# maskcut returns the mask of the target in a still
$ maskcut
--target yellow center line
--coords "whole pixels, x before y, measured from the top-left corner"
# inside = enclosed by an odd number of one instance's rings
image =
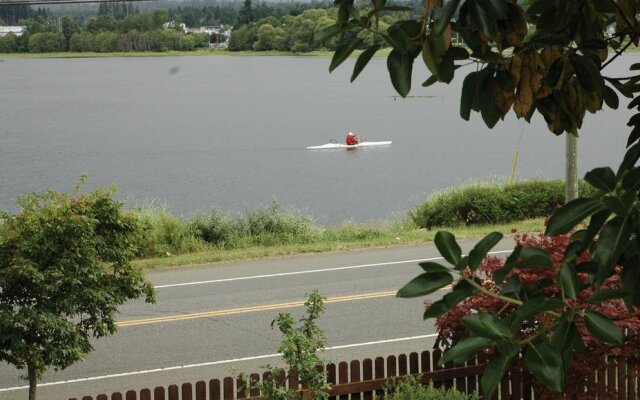
[[[305,301],[294,301],[289,302],[274,304],[245,307],[214,311],[201,312],[142,319],[122,321],[118,323],[118,327],[123,327],[188,320],[194,319],[215,317],[272,310],[304,306]],[[362,300],[395,296],[397,290],[386,291],[342,296],[330,297],[326,299],[325,304]]]

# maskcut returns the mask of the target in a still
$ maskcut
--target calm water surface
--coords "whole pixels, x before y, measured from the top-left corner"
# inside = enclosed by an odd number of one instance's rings
[[[389,82],[384,58],[375,59],[353,85],[349,81],[353,60],[329,75],[327,58],[283,57],[190,57],[67,59],[5,59],[0,65],[0,209],[16,211],[15,200],[20,194],[48,189],[71,191],[82,172],[89,175],[89,188],[118,184],[118,197],[131,206],[152,200],[167,205],[174,214],[184,216],[214,208],[226,212],[240,212],[271,204],[275,198],[282,207],[294,207],[314,216],[319,224],[335,224],[343,221],[372,222],[396,216],[421,202],[434,191],[474,179],[505,179],[510,174],[515,150],[519,150],[519,178],[564,176],[564,138],[550,135],[540,117],[530,125],[511,118],[489,131],[476,113],[470,122],[460,120],[458,109],[461,82],[427,88],[419,86],[427,78],[424,67],[417,62],[412,98],[398,99]],[[629,130],[625,125],[630,113],[624,109],[587,116],[579,146],[579,167],[581,175],[595,166],[619,164]],[[393,140],[391,147],[351,150],[305,150],[305,146],[325,143],[334,138],[341,140],[350,129],[369,141]],[[620,75],[640,57],[630,54],[612,65],[610,75]]]

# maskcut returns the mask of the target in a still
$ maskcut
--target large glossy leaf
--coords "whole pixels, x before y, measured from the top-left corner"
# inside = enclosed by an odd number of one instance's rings
[[[620,166],[616,175],[618,179],[632,168],[633,168],[640,157],[640,143],[636,143],[628,149]]]
[[[387,59],[387,66],[392,84],[395,89],[402,97],[406,97],[410,91],[411,85],[412,68],[414,59],[410,54],[400,52],[394,48],[390,53]]]
[[[518,332],[520,329],[523,322],[528,319],[542,312],[555,310],[564,307],[564,303],[562,301],[554,299],[538,299],[526,302],[513,313],[511,319],[511,324],[512,332]]]
[[[362,43],[362,39],[356,38],[349,42],[343,44],[338,47],[335,52],[330,63],[329,72],[331,72],[347,59],[352,52]]]
[[[457,243],[454,235],[449,232],[445,231],[438,231],[435,236],[434,241],[437,248],[446,261],[453,265],[457,265],[461,259],[461,249]]]
[[[615,190],[616,184],[616,179],[615,174],[611,168],[607,167],[603,167],[599,168],[596,168],[590,171],[585,175],[584,180],[590,184],[597,189],[607,192]]]
[[[592,294],[587,300],[588,302],[596,304],[609,300],[617,298],[623,298],[627,296],[631,293],[627,290],[619,289],[600,289]]]
[[[521,268],[543,268],[548,269],[553,268],[553,262],[550,255],[544,250],[539,248],[533,247],[522,247],[519,253],[519,259],[515,262],[515,266]]]
[[[619,105],[619,99],[617,94],[613,89],[608,86],[604,85],[603,97],[604,101],[609,108],[614,109],[618,109]]]
[[[480,382],[484,396],[484,398],[488,399],[492,398],[492,396],[499,383],[507,370],[511,362],[509,357],[502,355],[497,355],[488,363],[484,371]]]
[[[507,12],[507,4],[506,0],[476,0],[487,13],[499,19],[505,19]]]
[[[493,275],[494,281],[498,283],[502,283],[509,273],[515,266],[517,262],[520,257],[520,254],[522,250],[522,246],[516,246],[511,254],[507,258],[502,268],[498,269]]]
[[[486,256],[489,251],[497,244],[502,240],[503,234],[499,232],[491,232],[479,241],[469,253],[468,257],[469,261],[468,266],[472,271],[475,271],[479,265]]]
[[[446,272],[435,272],[431,273],[424,273],[413,279],[399,290],[396,297],[414,297],[423,296],[434,292],[450,284],[454,280],[450,273]]]
[[[602,205],[598,199],[584,198],[578,198],[568,203],[558,210],[550,217],[545,233],[546,236],[555,236],[567,233],[588,216],[602,209]]]
[[[505,322],[496,317],[494,314],[485,312],[479,312],[478,314],[461,318],[463,323],[468,331],[474,335],[485,337],[491,339],[499,339],[508,338],[511,336],[511,332]]]
[[[440,264],[434,262],[426,261],[427,262],[423,262],[419,263],[419,265],[424,271],[428,273],[439,272],[448,272],[449,268]]]
[[[571,62],[580,83],[587,91],[593,91],[604,86],[604,81],[597,66],[589,57],[578,55],[571,58]]]
[[[556,393],[563,393],[565,386],[565,372],[563,360],[559,352],[551,345],[543,342],[536,345],[531,344],[525,356],[525,367],[530,371],[552,391]]]
[[[467,121],[470,119],[470,113],[472,108],[477,85],[479,76],[480,76],[478,72],[470,72],[465,78],[463,82],[463,86],[461,98],[460,109],[460,114],[463,119]]]
[[[430,307],[425,310],[423,314],[423,318],[424,320],[437,317],[447,312],[450,308],[445,304],[444,300],[439,300],[433,303],[432,303]]]
[[[481,115],[487,127],[491,129],[495,126],[500,119],[500,113],[495,103],[493,87],[493,80],[491,74],[484,74],[481,84],[480,94],[481,108]]]
[[[443,34],[449,24],[451,19],[454,14],[460,3],[460,0],[452,0],[446,3],[440,16],[433,29],[432,34],[439,36]]]
[[[381,46],[377,44],[368,48],[359,55],[356,61],[353,72],[351,78],[351,83],[355,80]]]
[[[607,222],[600,231],[599,238],[596,243],[596,247],[593,253],[593,259],[598,262],[601,266],[598,277],[599,283],[608,276],[607,274],[614,266],[618,258],[628,245],[632,232],[632,223],[627,217],[615,217]]]
[[[619,345],[623,344],[623,332],[606,316],[598,312],[589,310],[585,312],[585,316],[584,316],[588,330],[592,335],[602,341],[610,344]]]
[[[568,312],[562,318],[555,330],[551,342],[552,346],[563,355],[570,354],[574,348],[579,350],[583,348],[584,345],[574,320],[568,318]],[[569,365],[567,363],[568,359],[565,359],[565,365]]]
[[[552,88],[556,86],[563,72],[564,66],[564,57],[560,57],[554,61],[550,67],[546,77],[546,82],[548,86],[552,87]]]
[[[443,357],[437,362],[441,365],[451,362],[457,363],[461,363],[466,361],[473,356],[479,351],[492,345],[493,340],[481,337],[474,337],[476,336],[466,338],[459,342],[452,348],[446,351]]]
[[[469,8],[471,18],[482,33],[483,34],[488,37],[493,37],[492,23],[493,21],[491,19],[477,1],[475,1],[470,3],[470,10]]]
[[[559,270],[557,275],[557,279],[563,292],[564,296],[572,298],[576,298],[578,294],[579,290],[577,273],[575,268],[572,264],[567,264]]]

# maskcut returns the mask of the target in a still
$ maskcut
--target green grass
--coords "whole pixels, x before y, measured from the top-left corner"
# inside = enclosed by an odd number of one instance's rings
[[[217,248],[213,247],[204,248],[199,251],[161,257],[153,257],[137,260],[137,264],[146,269],[166,268],[202,264],[227,262],[272,257],[280,257],[296,255],[363,249],[424,244],[432,241],[437,231],[432,231],[405,225],[394,225],[377,227],[355,224],[346,224],[341,226],[325,228],[321,237],[314,241],[306,243],[283,244],[266,246],[262,245],[248,245],[244,247],[232,249]],[[459,227],[448,229],[460,240],[479,238],[493,231],[498,231],[508,235],[514,231],[535,233],[544,231],[544,219],[533,219],[508,224],[498,225],[475,226],[467,228]]]

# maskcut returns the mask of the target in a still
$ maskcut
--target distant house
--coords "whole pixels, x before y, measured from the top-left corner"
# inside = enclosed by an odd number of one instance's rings
[[[209,34],[211,38],[210,43],[211,47],[226,47],[230,32],[230,29],[222,26],[200,26],[199,31]]]
[[[174,21],[170,21],[163,24],[163,29],[167,30],[168,29],[174,29],[177,27],[178,27],[185,33],[187,33],[188,30],[185,24],[186,23],[177,23]]]
[[[24,26],[0,26],[0,36],[5,36],[10,33],[12,33],[16,35],[17,36],[22,36],[26,29],[26,27]]]

